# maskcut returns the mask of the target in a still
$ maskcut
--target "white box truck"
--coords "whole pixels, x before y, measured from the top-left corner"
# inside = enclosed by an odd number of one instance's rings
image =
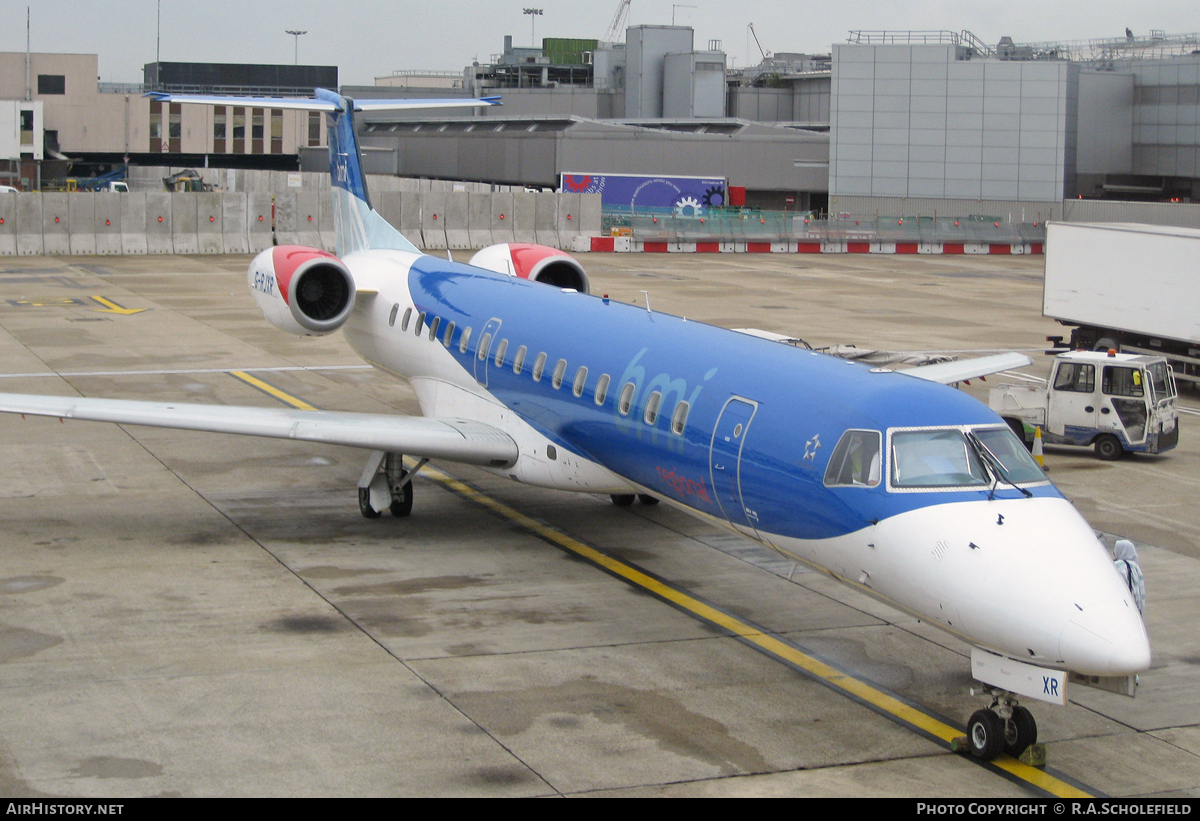
[[[1136,224],[1062,223],[1049,223],[1045,253],[1044,315],[1072,328],[1069,347],[1077,350],[1116,351],[1164,357],[1170,362],[1176,379],[1200,388],[1200,230]],[[1050,340],[1061,343],[1061,336]]]

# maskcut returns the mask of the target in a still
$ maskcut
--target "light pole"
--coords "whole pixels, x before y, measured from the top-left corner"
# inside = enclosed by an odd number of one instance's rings
[[[531,16],[531,46],[536,49],[535,24],[536,16],[540,16],[543,15],[543,9],[539,8],[523,8],[523,14]]]
[[[695,5],[677,4],[672,4],[672,26],[676,25],[675,24],[675,13],[676,9],[681,8],[689,8],[693,9],[697,7]]]
[[[299,36],[309,33],[305,30],[286,30],[285,33],[293,36],[295,45],[294,52],[294,60],[296,65],[298,65],[298,40]]]

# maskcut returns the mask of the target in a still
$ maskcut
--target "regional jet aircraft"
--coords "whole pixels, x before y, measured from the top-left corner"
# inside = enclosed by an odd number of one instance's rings
[[[1151,663],[1149,641],[1137,607],[1091,528],[1046,477],[1005,423],[985,406],[947,384],[1014,364],[1010,358],[979,365],[951,363],[899,372],[854,363],[589,294],[588,278],[576,259],[551,248],[508,243],[482,250],[467,265],[424,255],[371,208],[354,126],[356,112],[382,109],[495,104],[496,100],[360,101],[320,89],[312,101],[155,94],[169,102],[309,109],[327,113],[338,254],[289,245],[258,254],[249,267],[248,284],[268,322],[294,334],[327,334],[340,329],[365,361],[413,384],[423,417],[141,402],[58,396],[0,395],[0,409],[9,412],[304,440],[358,447],[370,452],[358,487],[361,514],[406,516],[413,505],[412,475],[430,458],[472,464],[513,480],[543,487],[611,495],[617,505],[662,500],[764,544],[953,634],[972,645],[972,674],[990,687],[991,705],[970,716],[967,735],[974,756],[1017,755],[1036,740],[1036,722],[1017,696],[1065,704],[1068,671],[1125,688]],[[421,459],[415,471],[406,470],[400,454]]]

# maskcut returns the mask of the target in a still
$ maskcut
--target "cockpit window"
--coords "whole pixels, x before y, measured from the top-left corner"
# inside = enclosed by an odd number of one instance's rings
[[[983,487],[990,485],[988,474],[979,455],[960,429],[902,431],[891,435],[891,485],[896,488]]]
[[[1021,441],[1017,439],[1012,430],[1007,428],[973,429],[970,434],[986,451],[986,456],[992,457],[997,464],[991,466],[1002,472],[1001,480],[1013,484],[1047,481],[1047,478]]]
[[[828,464],[824,479],[825,486],[843,486],[874,487],[879,484],[881,472],[881,436],[878,431],[862,430],[848,430],[843,435],[835,448]]]

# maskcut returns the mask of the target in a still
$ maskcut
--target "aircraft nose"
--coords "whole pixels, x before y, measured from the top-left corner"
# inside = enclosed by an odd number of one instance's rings
[[[1121,599],[1108,599],[1092,603],[1078,611],[1069,619],[1060,637],[1060,650],[1063,659],[1072,671],[1085,674],[1103,676],[1123,676],[1147,670],[1151,662],[1150,644],[1142,619],[1135,607]]]

